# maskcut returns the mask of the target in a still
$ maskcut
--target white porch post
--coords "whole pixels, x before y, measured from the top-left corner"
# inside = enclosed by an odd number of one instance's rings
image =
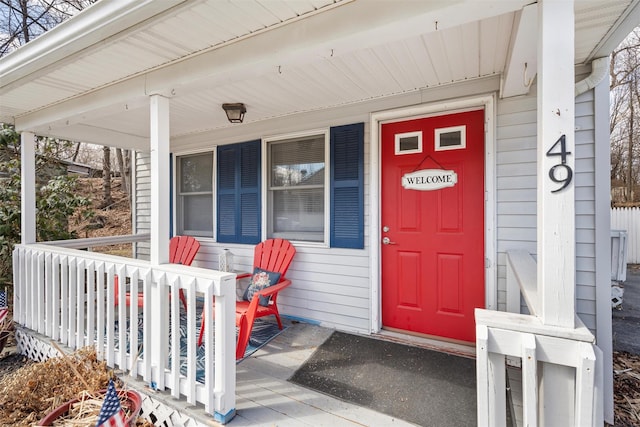
[[[169,123],[169,99],[159,95],[151,95],[150,100],[150,144],[151,166],[151,218],[150,259],[152,266],[169,263],[169,211],[170,207],[169,192],[169,146],[170,142]],[[152,347],[150,356],[152,367],[152,380],[160,390],[164,389],[164,369],[166,365],[168,349],[168,330],[169,320],[168,291],[162,278],[158,278],[158,282],[152,284],[151,303],[151,325]]]
[[[575,324],[575,220],[574,176],[564,189],[558,191],[569,178],[568,173],[573,173],[575,160],[574,109],[574,18],[573,1],[559,0],[544,0],[539,2],[538,87],[538,126],[537,130],[538,140],[537,244],[538,292],[540,296],[541,318],[545,324],[573,328]],[[562,155],[562,138],[565,149]],[[554,182],[551,175],[559,182]]]
[[[22,132],[21,135],[21,244],[36,243],[36,207],[35,162],[35,135],[30,132]]]
[[[539,14],[537,115],[538,157],[537,228],[537,286],[539,298],[540,313],[536,313],[545,324],[570,328],[575,328],[575,208],[574,187],[575,179],[573,175],[575,160],[574,109],[574,0],[540,0],[538,5]],[[575,369],[554,364],[546,363],[542,367],[542,377],[540,383],[540,425],[574,425]]]
[[[169,263],[169,213],[170,209],[169,190],[170,181],[169,172],[170,139],[169,126],[169,99],[159,95],[151,95],[150,100],[151,111],[150,120],[150,143],[151,165],[151,214],[150,261],[154,265]]]

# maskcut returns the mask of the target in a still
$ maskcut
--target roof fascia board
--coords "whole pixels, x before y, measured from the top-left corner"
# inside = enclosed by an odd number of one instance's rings
[[[105,40],[123,31],[184,2],[186,0],[114,0],[112,1],[99,1],[81,12],[76,16],[62,23],[30,42],[0,60],[0,87],[5,88],[12,83],[39,70],[42,70],[71,55],[76,54],[94,44]]]
[[[587,58],[585,63],[589,63],[594,59],[610,55],[617,47],[640,23],[640,0],[632,0],[630,4],[620,18],[615,22],[607,33]]]

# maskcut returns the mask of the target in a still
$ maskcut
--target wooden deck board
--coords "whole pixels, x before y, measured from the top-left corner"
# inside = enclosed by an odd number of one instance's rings
[[[299,426],[304,425],[315,426],[319,425],[338,426],[379,426],[383,425],[408,426],[412,424],[366,408],[351,404],[286,381],[304,362],[331,334],[334,330],[307,324],[291,324],[288,329],[250,357],[242,361],[237,367],[237,414],[229,426]]]

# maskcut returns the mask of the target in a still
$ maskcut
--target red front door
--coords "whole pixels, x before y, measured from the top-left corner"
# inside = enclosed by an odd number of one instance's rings
[[[381,126],[381,204],[382,320],[383,326],[469,342],[475,341],[474,308],[485,306],[484,231],[484,110],[477,110],[385,124]],[[403,177],[424,173],[424,176],[412,180],[419,188],[402,186]]]

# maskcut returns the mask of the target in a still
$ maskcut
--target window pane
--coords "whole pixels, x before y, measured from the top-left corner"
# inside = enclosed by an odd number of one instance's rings
[[[461,134],[460,130],[455,132],[447,132],[440,134],[440,146],[442,147],[457,146],[461,145]]]
[[[179,227],[179,234],[193,235],[205,237],[212,237],[213,233],[212,197],[213,195],[193,195],[189,196],[182,196],[182,227]]]
[[[285,236],[299,240],[323,241],[324,231],[324,191],[322,188],[314,189],[274,191],[273,198],[273,229],[274,237],[281,237]]]
[[[303,185],[322,185],[324,181],[324,136],[321,135],[298,140],[270,144],[271,176],[271,187],[285,187]]]
[[[213,237],[213,191],[213,158],[212,151],[198,154],[182,156],[177,157],[177,172],[176,177],[178,181],[176,186],[178,190],[176,197],[176,232],[180,234],[204,237]]]
[[[199,192],[212,192],[212,178],[213,158],[210,152],[203,154],[184,156],[180,157],[178,166],[180,175],[180,193]]]
[[[315,135],[308,137],[278,142],[270,143],[268,147],[269,159],[270,181],[268,220],[269,226],[268,237],[279,237],[291,240],[319,242],[325,241],[325,135]]]

